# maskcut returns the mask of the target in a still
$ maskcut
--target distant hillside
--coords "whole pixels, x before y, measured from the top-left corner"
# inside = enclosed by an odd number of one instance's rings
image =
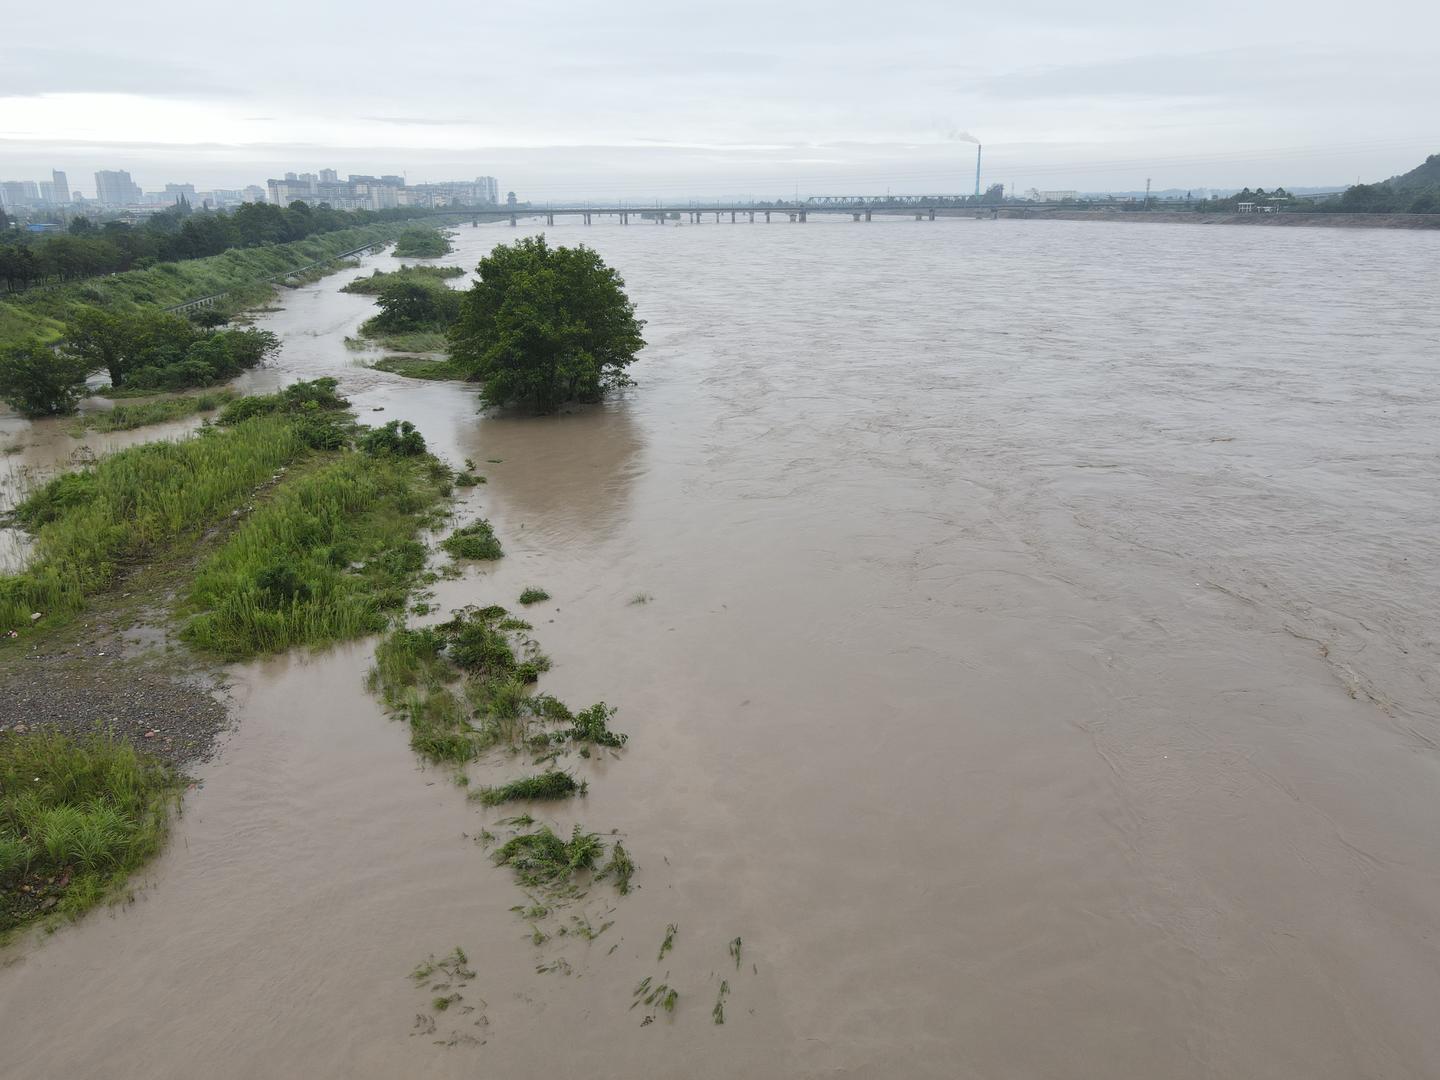
[[[1431,154],[1422,164],[1402,175],[1390,178],[1387,182],[1391,187],[1404,190],[1423,189],[1440,187],[1440,154]]]

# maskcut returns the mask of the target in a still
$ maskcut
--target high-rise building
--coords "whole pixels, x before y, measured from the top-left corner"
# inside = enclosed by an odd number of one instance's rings
[[[40,202],[45,205],[50,206],[55,206],[64,201],[63,197],[58,197],[54,182],[42,180],[39,184]]]
[[[72,200],[67,176],[64,171],[52,170],[52,181],[55,191],[57,204],[69,204]]]
[[[332,169],[323,169],[319,171],[319,181],[322,183],[334,183],[338,182],[338,174],[336,170]]]
[[[476,179],[477,194],[480,202],[493,205],[499,203],[498,188],[498,181],[492,176],[481,176]]]
[[[128,171],[123,170],[107,171],[95,172],[97,201],[106,206],[121,207],[141,202],[143,194],[139,186],[134,183]]]
[[[183,199],[191,205],[197,205],[197,195],[195,187],[192,183],[179,184],[167,182],[161,201],[170,204],[177,204]]]
[[[0,205],[9,211],[21,206],[28,206],[32,200],[26,185],[36,186],[28,180],[7,180],[0,184]],[[38,191],[35,197],[39,197]]]

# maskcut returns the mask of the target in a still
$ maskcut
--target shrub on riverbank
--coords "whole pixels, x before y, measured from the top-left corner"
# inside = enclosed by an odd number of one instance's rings
[[[86,370],[84,363],[76,357],[60,354],[35,340],[0,349],[0,398],[28,419],[73,412],[83,393]]]
[[[445,285],[443,281],[432,277],[407,276],[386,282],[378,289],[375,300],[381,311],[359,327],[360,345],[369,342],[394,351],[421,352],[437,352],[445,348],[448,332],[458,317],[462,300],[461,294]]]
[[[0,734],[0,941],[24,924],[51,913],[74,917],[104,899],[161,846],[166,833],[169,802],[179,788],[177,776],[169,767],[139,755],[129,744],[98,735],[78,740],[52,733]]]
[[[483,382],[482,397],[490,405],[516,404],[540,412],[552,412],[568,401],[598,402],[610,389],[627,384],[625,370],[643,346],[642,322],[636,318],[621,277],[587,246],[550,248],[543,237],[532,237],[496,247],[478,264],[479,279],[465,294],[459,318],[451,332],[452,359],[470,378]]]

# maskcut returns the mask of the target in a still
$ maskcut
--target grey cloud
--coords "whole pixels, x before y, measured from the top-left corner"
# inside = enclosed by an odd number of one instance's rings
[[[111,54],[48,48],[24,48],[0,47],[0,96],[33,96],[49,93],[120,93],[169,97],[230,96],[236,93],[235,89],[216,80],[204,70],[167,62],[150,54],[138,60]]]
[[[1354,54],[1286,52],[1257,48],[1176,54],[1148,54],[1104,61],[1033,68],[966,82],[962,87],[989,97],[1008,99],[1103,98],[1158,99],[1167,98],[1240,98],[1326,91],[1336,86],[1361,58]],[[1429,74],[1429,68],[1410,55],[1365,57],[1365,66],[1389,72],[1391,78]],[[1356,89],[1346,80],[1347,95]]]

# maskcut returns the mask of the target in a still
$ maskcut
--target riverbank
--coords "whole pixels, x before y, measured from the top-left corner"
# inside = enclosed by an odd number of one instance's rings
[[[229,250],[219,255],[108,275],[61,286],[39,288],[0,299],[0,347],[37,337],[50,342],[59,338],[72,311],[90,304],[115,312],[169,307],[223,294],[214,304],[218,311],[234,313],[266,303],[283,277],[303,271],[300,281],[314,281],[328,270],[315,266],[361,247],[386,243],[415,228],[414,221],[402,220],[325,233],[290,243]]]
[[[1128,212],[1112,210],[1060,210],[1001,207],[995,211],[999,218],[1024,220],[1083,221],[1130,223],[1158,223],[1212,225],[1216,224],[1267,227],[1403,229],[1420,230],[1440,230],[1440,214],[1257,213],[1218,214],[1161,210]],[[939,210],[936,215],[966,218],[989,215],[989,211],[959,210]]]

